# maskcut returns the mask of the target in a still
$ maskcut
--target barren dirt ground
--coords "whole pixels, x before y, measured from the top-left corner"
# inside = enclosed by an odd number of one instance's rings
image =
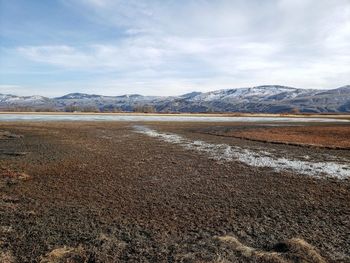
[[[254,152],[269,151],[274,157],[307,162],[334,163],[347,166],[350,162],[350,150],[315,148],[267,143],[209,134],[211,131],[240,129],[248,126],[252,128],[253,124],[180,123],[143,123],[99,122],[33,123],[0,123],[0,262],[229,262],[350,262],[350,181],[348,177],[343,178],[329,177],[321,172],[292,170],[250,165],[241,161],[216,158],[210,151],[210,145],[229,145]],[[179,143],[142,132],[144,127],[161,134],[177,134],[188,141]],[[198,140],[208,143],[209,147],[196,146],[186,147],[185,142]],[[347,175],[346,166],[342,172]]]

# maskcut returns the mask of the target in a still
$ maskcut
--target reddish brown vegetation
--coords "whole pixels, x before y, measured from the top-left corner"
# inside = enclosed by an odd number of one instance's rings
[[[258,128],[243,130],[236,130],[223,133],[223,135],[254,140],[270,142],[277,142],[291,144],[306,145],[335,148],[350,149],[350,126],[294,126],[292,127],[270,127]]]
[[[31,176],[25,173],[21,172],[14,171],[7,168],[3,167],[0,166],[0,179],[3,178],[13,179],[18,180],[27,180],[31,179]]]

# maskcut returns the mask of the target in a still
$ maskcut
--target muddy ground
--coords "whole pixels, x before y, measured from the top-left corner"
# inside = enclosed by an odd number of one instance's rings
[[[135,132],[134,123],[104,122],[27,123],[0,123],[0,261],[7,262],[350,262],[350,181],[333,178],[319,178],[303,175],[290,171],[276,171],[266,167],[252,167],[237,161],[225,162],[209,158],[203,154]],[[308,155],[308,160],[350,162],[350,151],[273,144],[213,135],[207,132],[222,129],[238,129],[254,124],[177,123],[142,123],[159,131],[176,133],[191,139],[239,146],[250,149],[269,149],[278,155],[297,158]]]
[[[207,133],[223,136],[233,137],[258,141],[276,143],[318,147],[322,147],[340,149],[350,149],[350,125],[338,125],[323,125],[321,126],[317,125],[280,127],[278,126],[267,127],[263,125],[262,127],[257,126],[240,128],[226,129],[209,129]]]

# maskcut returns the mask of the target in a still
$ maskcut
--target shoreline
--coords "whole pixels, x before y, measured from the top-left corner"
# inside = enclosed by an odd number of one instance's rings
[[[207,117],[265,117],[288,118],[321,118],[344,119],[350,119],[350,114],[343,114],[345,113],[337,114],[283,114],[256,113],[146,113],[124,112],[111,113],[103,112],[8,112],[0,111],[0,115],[57,115],[70,116],[83,115],[120,116],[170,116]]]

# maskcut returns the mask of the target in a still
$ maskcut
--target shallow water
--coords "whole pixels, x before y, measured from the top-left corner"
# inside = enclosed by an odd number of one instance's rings
[[[45,114],[0,114],[0,121],[105,121],[138,122],[154,121],[158,122],[230,122],[328,122],[332,123],[349,122],[348,120],[321,118],[302,118],[280,117],[228,117],[206,116],[185,116],[173,115],[175,116],[167,115],[168,116],[160,115],[106,115],[86,114],[82,115],[76,114],[51,114],[53,115]]]

